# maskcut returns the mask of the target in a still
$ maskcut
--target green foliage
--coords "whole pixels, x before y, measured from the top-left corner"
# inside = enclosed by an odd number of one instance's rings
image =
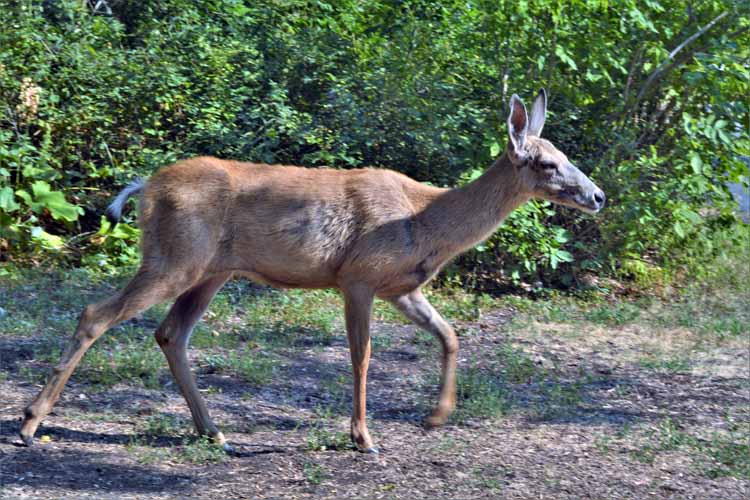
[[[322,481],[328,477],[324,468],[319,464],[311,462],[305,462],[303,465],[303,470],[306,480],[312,485],[316,486],[322,483]]]
[[[100,342],[90,349],[86,354],[77,370],[76,376],[103,387],[110,387],[121,382],[138,381],[148,388],[155,389],[161,387],[159,377],[162,372],[166,372],[166,363],[163,355],[158,348],[154,348],[153,341],[149,336],[138,340],[126,339],[120,342],[110,341]],[[59,353],[49,356],[49,361],[56,361],[59,357]]]
[[[209,436],[194,436],[196,437],[187,438],[183,441],[183,445],[176,458],[176,461],[197,464],[221,463],[227,460],[228,456],[222,446],[217,444]]]
[[[110,198],[126,181],[184,157],[203,154],[246,160],[347,168],[368,165],[389,167],[436,185],[452,185],[475,178],[501,151],[505,138],[506,103],[511,91],[527,96],[543,85],[551,95],[546,135],[605,190],[610,202],[597,218],[536,202],[520,210],[490,240],[460,260],[447,279],[469,274],[471,286],[532,283],[573,285],[581,273],[606,273],[650,283],[676,275],[682,267],[699,273],[706,258],[718,253],[717,237],[735,239],[748,228],[736,220],[725,182],[747,182],[747,167],[741,158],[750,156],[750,111],[745,97],[750,93],[750,14],[745,3],[720,0],[692,4],[684,0],[566,1],[359,1],[131,0],[111,2],[112,15],[93,10],[92,3],[69,0],[57,2],[9,2],[0,14],[0,258],[33,261],[50,258],[106,268],[132,264],[137,258],[132,216],[111,233],[98,216]]]
[[[330,409],[316,409],[316,419],[309,429],[306,438],[306,449],[312,451],[341,450],[349,450],[354,447],[348,433],[341,431],[333,431],[329,429],[331,423],[332,417]]]
[[[277,361],[267,358],[256,352],[245,351],[240,353],[232,352],[225,354],[208,354],[202,357],[202,361],[212,369],[224,373],[228,373],[236,375],[240,377],[245,381],[254,385],[263,385],[268,383],[272,378]]]
[[[661,453],[679,449],[690,449],[693,453],[693,463],[707,476],[713,478],[728,476],[740,479],[746,479],[750,474],[750,446],[747,436],[747,423],[737,423],[727,418],[726,428],[719,432],[715,431],[709,436],[696,436],[683,430],[681,426],[670,418],[666,417],[653,428],[647,431],[644,441],[639,448],[631,453],[638,460],[647,463],[653,463],[657,455]]]

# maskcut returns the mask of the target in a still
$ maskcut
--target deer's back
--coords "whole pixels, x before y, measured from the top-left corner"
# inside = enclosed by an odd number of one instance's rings
[[[151,256],[170,256],[209,264],[216,270],[234,270],[258,280],[281,286],[318,287],[339,286],[343,278],[355,270],[359,275],[371,273],[376,280],[398,272],[400,267],[412,265],[416,245],[414,215],[438,190],[420,184],[394,171],[379,169],[334,170],[245,163],[198,157],[165,167],[151,178],[144,193],[142,216],[144,259]]]

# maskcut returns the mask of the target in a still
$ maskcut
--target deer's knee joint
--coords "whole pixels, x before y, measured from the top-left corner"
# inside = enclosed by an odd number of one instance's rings
[[[28,405],[24,410],[24,416],[25,420],[28,420],[33,419],[37,416],[38,412],[34,409],[33,405]]]
[[[172,340],[167,331],[162,328],[156,330],[154,335],[156,341],[160,347],[165,348],[170,344]]]
[[[78,320],[82,323],[88,323],[92,322],[96,314],[94,305],[90,304],[84,308]]]
[[[76,337],[80,340],[94,340],[99,336],[99,332],[96,326],[96,310],[94,305],[88,305],[83,311],[80,316]]]
[[[443,337],[443,343],[446,354],[456,354],[459,348],[459,344],[456,334],[451,332],[453,334]]]

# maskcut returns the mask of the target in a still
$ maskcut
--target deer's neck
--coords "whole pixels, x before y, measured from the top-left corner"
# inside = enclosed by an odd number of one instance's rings
[[[494,231],[512,211],[527,201],[529,197],[521,191],[521,185],[517,170],[511,163],[507,155],[503,155],[480,177],[467,185],[447,191],[431,203],[424,212],[423,222],[430,240],[440,247],[437,253],[452,256],[468,249],[490,236]]]

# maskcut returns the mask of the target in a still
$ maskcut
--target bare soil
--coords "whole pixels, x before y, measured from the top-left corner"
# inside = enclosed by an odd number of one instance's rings
[[[155,499],[314,498],[471,499],[490,498],[527,499],[635,498],[747,499],[750,480],[746,476],[711,474],[708,459],[688,446],[666,446],[658,429],[666,421],[709,442],[711,434],[725,431],[729,419],[748,421],[748,350],[741,344],[702,351],[690,368],[680,371],[647,370],[637,362],[654,344],[635,340],[649,333],[625,328],[600,328],[596,331],[575,331],[580,327],[539,324],[529,332],[507,327],[513,310],[495,310],[484,314],[479,322],[458,325],[462,341],[460,369],[479,365],[501,379],[504,375],[493,362],[500,347],[514,344],[540,369],[549,369],[552,390],[540,390],[540,380],[509,382],[508,408],[496,418],[464,418],[427,432],[420,423],[435,395],[439,360],[436,346],[418,342],[416,327],[378,322],[374,326],[375,346],[370,370],[368,404],[370,429],[382,453],[369,456],[344,447],[311,451],[310,436],[321,428],[332,434],[348,431],[349,381],[348,353],[343,335],[327,346],[311,345],[285,353],[271,383],[255,387],[237,378],[198,368],[198,380],[213,416],[236,451],[221,463],[193,463],[176,458],[186,445],[182,436],[144,436],[143,421],[154,415],[174,416],[187,424],[189,413],[173,382],[166,375],[159,390],[123,383],[101,392],[73,377],[56,408],[40,427],[34,448],[22,447],[17,436],[22,409],[41,387],[18,376],[19,368],[30,361],[34,340],[0,334],[0,366],[9,376],[0,382],[0,498],[38,498]]]

